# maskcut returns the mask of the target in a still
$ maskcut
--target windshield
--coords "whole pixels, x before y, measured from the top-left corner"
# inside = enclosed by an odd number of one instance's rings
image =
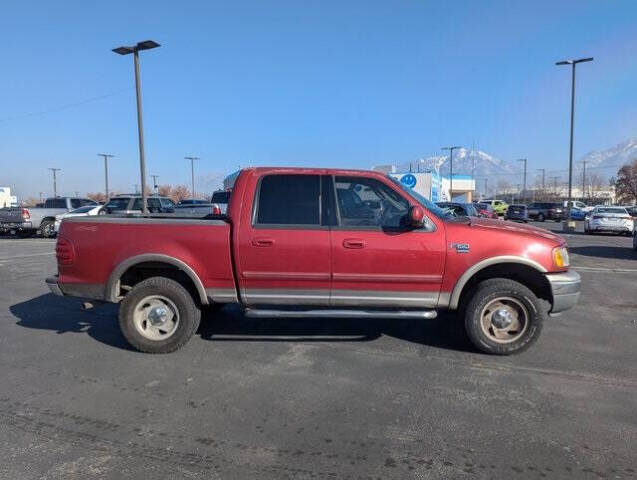
[[[230,191],[220,191],[213,193],[211,201],[211,203],[228,203],[229,201],[230,195]]]
[[[429,200],[415,191],[406,187],[400,182],[396,179],[390,175],[386,175],[393,183],[397,185],[405,192],[432,213],[436,216],[441,219],[448,219],[450,218],[445,211]]]
[[[623,208],[601,207],[603,208],[598,208],[596,213],[605,214],[622,214],[626,215],[628,213],[626,209],[624,208]]]

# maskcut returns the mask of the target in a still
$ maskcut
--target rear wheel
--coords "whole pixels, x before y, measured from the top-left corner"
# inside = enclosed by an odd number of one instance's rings
[[[470,339],[476,348],[486,353],[501,355],[507,355],[524,351],[536,341],[541,331],[543,320],[546,314],[546,308],[542,301],[536,297],[532,291],[520,283],[507,279],[497,278],[483,281],[475,289],[465,308],[465,328]]]
[[[633,233],[633,250],[636,251],[637,251],[637,233]]]
[[[540,222],[544,222],[545,220],[544,214],[540,213],[537,218],[538,221]]]
[[[124,336],[133,347],[140,351],[148,353],[167,353],[175,351],[187,343],[199,326],[201,313],[190,293],[180,284],[174,280],[162,277],[153,277],[138,283],[124,298],[119,309],[119,321],[121,330]]]
[[[43,220],[41,223],[40,227],[41,235],[46,238],[53,238],[56,234],[54,226],[54,222],[49,220]]]

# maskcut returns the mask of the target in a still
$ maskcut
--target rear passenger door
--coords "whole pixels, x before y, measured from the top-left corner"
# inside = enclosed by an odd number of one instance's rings
[[[242,300],[248,305],[277,304],[304,305],[325,305],[329,304],[330,284],[330,233],[322,203],[325,180],[319,175],[307,174],[268,174],[258,178],[250,221],[240,223],[238,254],[236,262]]]

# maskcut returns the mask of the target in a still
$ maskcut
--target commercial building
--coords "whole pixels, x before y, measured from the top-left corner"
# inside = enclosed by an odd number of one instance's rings
[[[0,187],[0,208],[17,206],[17,197],[12,195],[11,196],[10,187]]]
[[[426,198],[434,202],[447,201],[469,202],[473,201],[475,189],[475,180],[469,175],[453,175],[453,192],[450,193],[451,182],[449,178],[441,175],[437,172],[432,170],[424,172],[401,172],[395,171],[395,166],[382,166],[373,168],[376,170],[384,171],[399,181],[407,187],[412,189]]]

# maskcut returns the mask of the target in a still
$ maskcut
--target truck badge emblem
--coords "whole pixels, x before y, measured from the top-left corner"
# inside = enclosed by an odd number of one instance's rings
[[[450,248],[455,248],[458,254],[459,253],[468,253],[470,249],[470,248],[469,244],[465,243],[456,243],[452,242],[451,244],[450,242]]]

